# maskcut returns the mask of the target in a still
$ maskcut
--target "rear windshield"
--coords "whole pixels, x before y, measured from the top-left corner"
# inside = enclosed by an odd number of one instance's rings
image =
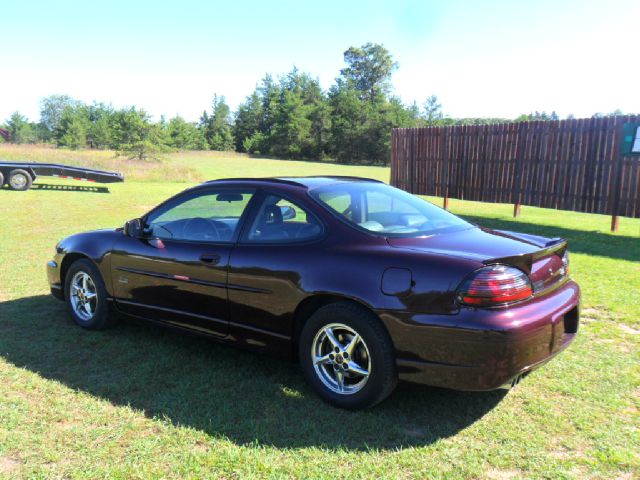
[[[315,188],[310,191],[311,196],[350,223],[367,231],[387,236],[399,236],[404,237],[423,236],[471,228],[471,224],[448,212],[420,198],[385,184],[368,182],[357,183],[341,183]]]

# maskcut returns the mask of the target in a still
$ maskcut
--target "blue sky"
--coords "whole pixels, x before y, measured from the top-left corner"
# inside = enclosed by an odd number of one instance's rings
[[[328,88],[344,65],[342,54],[349,46],[372,42],[385,44],[400,66],[393,78],[395,93],[405,101],[422,103],[430,94],[438,94],[447,115],[512,117],[535,110],[555,110],[561,115],[589,116],[595,112],[610,112],[617,108],[629,113],[640,111],[640,4],[639,0],[437,1],[224,1],[48,1],[19,0],[3,3],[0,13],[2,52],[0,63],[0,122],[17,109],[35,121],[41,97],[61,92],[87,102],[97,99],[118,106],[137,105],[154,115],[181,116],[194,121],[210,104],[213,93],[223,94],[234,109],[266,73],[287,73],[294,65],[320,79],[323,88]]]

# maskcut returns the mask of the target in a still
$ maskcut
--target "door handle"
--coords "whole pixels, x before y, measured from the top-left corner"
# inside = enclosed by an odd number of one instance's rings
[[[221,257],[217,254],[202,254],[200,257],[200,261],[208,265],[217,265],[219,262]]]

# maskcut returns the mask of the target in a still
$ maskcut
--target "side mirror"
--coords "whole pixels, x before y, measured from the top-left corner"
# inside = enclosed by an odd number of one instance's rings
[[[290,206],[283,206],[279,208],[281,208],[282,216],[283,220],[288,220],[296,218],[296,212],[294,208]]]
[[[139,218],[137,218],[126,222],[124,226],[124,234],[130,237],[137,238],[142,236],[143,231],[142,224],[142,220]]]

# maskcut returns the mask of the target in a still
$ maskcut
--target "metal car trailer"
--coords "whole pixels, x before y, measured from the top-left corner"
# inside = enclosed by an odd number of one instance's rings
[[[18,191],[25,191],[29,189],[37,177],[46,176],[100,183],[112,183],[124,181],[124,176],[120,173],[57,164],[16,162],[10,162],[0,161],[0,188],[6,184],[12,189]]]

